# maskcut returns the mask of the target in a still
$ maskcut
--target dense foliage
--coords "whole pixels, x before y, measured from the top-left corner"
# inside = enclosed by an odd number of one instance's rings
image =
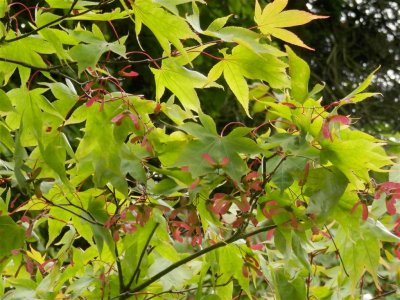
[[[383,142],[352,127],[353,119],[337,112],[342,107],[359,102],[377,94],[366,90],[376,70],[344,97],[324,106],[320,94],[324,87],[321,83],[309,88],[310,68],[295,52],[295,46],[311,49],[290,28],[326,17],[287,8],[288,0],[276,0],[266,5],[255,2],[254,24],[248,28],[230,25],[230,16],[216,18],[206,25],[200,15],[209,12],[203,0],[103,0],[99,1],[63,0],[42,0],[38,6],[3,0],[0,4],[0,83],[0,237],[0,295],[5,299],[253,299],[358,299],[364,296],[395,298],[400,278],[400,219],[398,214],[400,194],[400,170],[395,158],[386,154]],[[237,105],[243,113],[224,123],[213,118],[215,108],[228,110]],[[227,94],[225,103],[209,103],[217,93]]]

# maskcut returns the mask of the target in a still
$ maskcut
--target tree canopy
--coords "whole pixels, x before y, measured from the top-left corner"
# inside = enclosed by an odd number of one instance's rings
[[[286,0],[275,0],[267,3],[223,1],[219,4],[185,0],[57,0],[12,2],[0,1],[0,237],[1,299],[197,299],[360,299],[398,296],[400,247],[400,169],[396,156],[386,154],[384,141],[353,127],[356,119],[342,112],[379,93],[368,89],[378,69],[378,65],[361,79],[350,76],[351,85],[336,83],[346,94],[324,103],[324,85],[312,79],[313,59],[310,66],[299,54],[314,47],[292,28],[327,21],[327,15],[292,8]],[[234,4],[245,14],[250,15],[249,24],[239,24],[225,6]]]

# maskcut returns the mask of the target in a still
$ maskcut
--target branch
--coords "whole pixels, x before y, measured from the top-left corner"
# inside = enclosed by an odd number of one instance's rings
[[[386,292],[373,298],[371,298],[371,300],[380,299],[387,296],[394,294],[398,291],[396,290],[393,290]]]
[[[117,243],[117,241],[115,241],[114,246],[114,251],[116,258],[116,262],[118,271],[119,289],[119,290],[121,294],[124,290],[124,283],[123,276],[122,267],[120,259],[119,254]],[[110,227],[111,231],[111,235],[113,235],[112,229]]]
[[[32,69],[46,72],[50,72],[53,70],[65,67],[65,65],[60,65],[49,67],[40,67],[29,64],[21,61],[17,61],[12,59],[4,58],[0,57],[0,61],[7,62],[15,64],[26,67]]]
[[[72,16],[72,13],[78,1],[79,0],[74,0],[74,1],[70,8],[66,14],[48,23],[38,27],[35,29],[31,31],[11,39],[5,40],[2,42],[10,43],[26,38],[42,30],[62,21]],[[110,1],[107,0],[106,1],[102,1],[97,5],[91,8],[85,10],[74,15],[73,16],[78,16],[86,14],[89,12],[99,8]]]
[[[127,290],[129,290],[132,284],[136,277],[138,279],[140,272],[140,266],[144,257],[144,255],[149,244],[155,232],[159,225],[159,223],[156,223],[154,227],[148,237],[142,251],[140,255],[140,257],[135,270],[133,273],[133,274],[125,288]]]
[[[345,274],[346,274],[347,277],[350,277],[346,269],[341,255],[339,250],[331,233],[329,229],[325,224],[324,226],[332,240],[334,246],[338,255],[340,261]]]
[[[94,225],[103,226],[104,226],[103,224],[96,221],[97,220],[92,220],[85,217],[84,216],[77,213],[67,208],[62,205],[56,204],[44,196],[40,197],[45,200],[46,203],[59,208],[72,214]]]
[[[167,291],[166,291],[155,294],[147,299],[148,300],[158,297],[163,294],[183,294],[192,291],[198,290],[200,288],[198,287],[194,287],[192,288],[188,288],[184,290],[176,291],[171,291],[173,290]],[[221,287],[228,285],[231,281],[232,283],[233,278],[232,277],[226,282],[221,284],[213,285],[205,285],[201,287],[202,289],[206,288],[210,288]]]
[[[248,233],[236,234],[224,241],[219,242],[190,255],[172,264],[152,277],[140,284],[134,288],[119,295],[115,298],[126,299],[133,294],[142,290],[172,271],[189,262],[210,252],[230,244],[238,240],[247,238],[260,233],[268,231],[277,227],[274,223],[266,226],[259,228]]]

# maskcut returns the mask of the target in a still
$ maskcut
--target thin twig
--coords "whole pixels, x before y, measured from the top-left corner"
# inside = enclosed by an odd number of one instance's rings
[[[115,241],[114,247],[114,251],[116,258],[117,269],[118,275],[119,285],[119,289],[120,293],[123,293],[125,288],[123,278],[123,274],[121,262],[119,257],[119,253],[117,245],[117,241]],[[111,232],[111,235],[113,235],[113,232]]]
[[[336,252],[338,256],[340,261],[345,274],[346,274],[347,277],[350,277],[345,267],[345,265],[343,261],[342,257],[339,250],[331,233],[329,229],[325,224],[324,226],[332,240],[334,246],[336,250]]]
[[[126,284],[125,290],[129,290],[135,278],[137,281],[140,273],[140,267],[145,254],[148,246],[155,232],[159,225],[159,223],[156,223],[154,227],[148,237],[140,255],[136,268],[131,277],[127,285]]]
[[[373,300],[380,299],[380,298],[388,296],[393,294],[397,292],[397,290],[393,290],[386,292],[380,295],[370,299]]]
[[[2,41],[6,43],[11,43],[28,37],[42,30],[62,21],[72,16],[76,17],[77,16],[83,15],[94,10],[99,8],[105,4],[109,2],[110,1],[102,1],[97,5],[91,8],[85,10],[74,15],[71,15],[75,7],[78,2],[78,0],[74,0],[74,1],[70,8],[66,14],[50,22],[38,27],[35,29],[31,31],[11,39],[6,40]]]
[[[83,220],[87,221],[89,223],[94,224],[92,225],[104,226],[103,224],[96,221],[94,221],[83,216],[69,209],[62,205],[56,204],[44,196],[40,197],[45,200],[46,203],[52,205],[52,206],[57,207],[74,215],[78,217]]]
[[[176,291],[171,291],[173,290],[167,291],[166,291],[155,294],[147,299],[148,300],[158,297],[163,294],[182,294],[199,289],[199,287],[192,287],[194,288],[189,288],[184,290]],[[233,278],[232,277],[226,282],[221,284],[213,285],[205,285],[201,287],[202,289],[206,288],[210,288],[221,287],[228,285],[231,281],[232,283]]]

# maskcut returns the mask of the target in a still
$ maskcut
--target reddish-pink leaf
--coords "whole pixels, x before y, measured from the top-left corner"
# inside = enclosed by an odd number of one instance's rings
[[[29,223],[30,221],[29,217],[28,217],[25,215],[23,215],[20,220],[21,220],[21,222]]]
[[[230,160],[228,157],[223,157],[220,164],[221,167],[224,167],[229,164]]]
[[[304,167],[303,176],[303,178],[299,180],[299,181],[298,185],[300,186],[304,186],[307,181],[308,176],[310,167],[310,163],[307,161]]]
[[[333,115],[335,116],[331,116],[329,119],[330,122],[338,122],[344,125],[349,125],[351,123],[351,119],[349,117],[341,115]]]
[[[201,245],[202,241],[202,237],[201,235],[197,235],[193,237],[192,238],[191,244],[193,247],[197,245]]]
[[[213,166],[217,165],[216,164],[212,158],[211,158],[210,154],[206,153],[205,152],[202,156],[203,159],[207,161],[209,165]]]
[[[154,114],[158,114],[161,110],[161,108],[162,108],[160,103],[158,102],[157,101],[156,106],[154,110]]]
[[[368,208],[366,204],[364,203],[360,204],[362,205],[362,220],[366,221],[368,218]]]
[[[175,240],[182,243],[183,242],[183,238],[181,237],[181,233],[179,227],[174,230],[172,235],[174,240]]]
[[[330,131],[330,127],[329,122],[328,122],[325,120],[322,126],[322,133],[325,138],[328,139],[332,140],[332,135]]]
[[[92,97],[86,101],[85,105],[88,107],[92,106],[94,102],[98,100],[99,98],[96,96],[94,96]]]
[[[92,86],[94,85],[94,81],[91,81],[86,84],[85,85],[83,89],[83,90],[87,92],[91,90]]]
[[[389,199],[386,203],[386,206],[388,214],[392,215],[396,214],[396,210],[395,205],[396,199],[394,198]]]
[[[190,185],[189,190],[194,190],[198,185],[200,181],[200,178],[196,178],[198,179],[194,179],[196,180]]]
[[[50,260],[47,260],[41,264],[40,263],[39,268],[43,273],[45,272],[49,272],[53,269],[55,265],[57,260],[52,259],[48,259]]]
[[[379,185],[379,190],[384,191],[388,191],[396,189],[400,189],[400,183],[390,182],[386,182]]]
[[[394,228],[393,227],[393,232],[398,236],[400,236],[400,218],[398,218],[395,223],[396,224]]]
[[[280,104],[284,105],[292,109],[293,109],[297,108],[295,104],[287,102],[281,102]]]
[[[263,215],[268,219],[272,219],[272,214],[264,207],[262,210]]]
[[[397,245],[394,251],[395,256],[400,260],[400,243],[398,244]]]
[[[215,201],[212,207],[212,211],[220,215],[227,213],[232,203],[231,201],[226,200],[222,198],[220,198]]]
[[[124,232],[130,234],[136,231],[137,229],[137,228],[134,224],[130,223],[125,223],[127,224],[123,224],[122,228]]]
[[[266,202],[265,205],[266,206],[277,206],[278,205],[277,201],[273,200],[270,200]]]
[[[25,266],[27,272],[32,275],[34,274],[34,264],[33,260],[30,260],[32,259],[26,257]]]
[[[242,270],[242,274],[245,278],[249,278],[250,276],[249,268],[247,266],[243,265]]]
[[[232,224],[233,229],[234,228],[238,228],[243,224],[244,220],[244,218],[242,217],[237,218]]]
[[[139,73],[138,73],[134,71],[127,72],[124,70],[131,68],[132,66],[130,65],[128,65],[126,66],[120,70],[119,69],[119,74],[125,77],[135,77],[139,76]]]
[[[117,115],[113,118],[112,118],[111,122],[116,123],[118,125],[120,125],[122,121],[126,115],[123,113],[121,113]]]
[[[236,204],[241,211],[244,212],[248,212],[250,209],[251,208],[249,202],[247,201],[247,197],[243,196],[245,197],[242,197],[242,201],[241,202],[237,201]]]
[[[255,244],[251,245],[251,249],[254,250],[262,250],[264,245],[261,243],[257,243],[259,244]]]
[[[267,232],[266,238],[268,241],[271,240],[274,235],[276,228],[274,228],[272,229]]]
[[[256,191],[260,191],[262,190],[261,181],[259,180],[257,180],[253,182],[252,183],[250,186],[250,188]]]
[[[260,176],[260,174],[258,172],[254,171],[253,171],[249,173],[245,176],[245,181],[247,181],[247,182],[254,178],[256,178]]]
[[[361,203],[361,201],[359,201],[352,207],[351,212],[351,214],[355,214],[354,213],[358,207]]]
[[[222,199],[227,195],[223,193],[215,193],[213,197],[213,200],[216,201]]]
[[[189,172],[189,167],[187,166],[182,166],[181,169],[181,171],[185,172]]]
[[[142,141],[141,146],[145,148],[147,152],[152,153],[153,149],[152,146],[148,140],[147,136],[145,136]]]
[[[132,113],[130,113],[129,116],[134,124],[134,125],[137,130],[140,130],[140,125],[138,117],[136,115]]]

